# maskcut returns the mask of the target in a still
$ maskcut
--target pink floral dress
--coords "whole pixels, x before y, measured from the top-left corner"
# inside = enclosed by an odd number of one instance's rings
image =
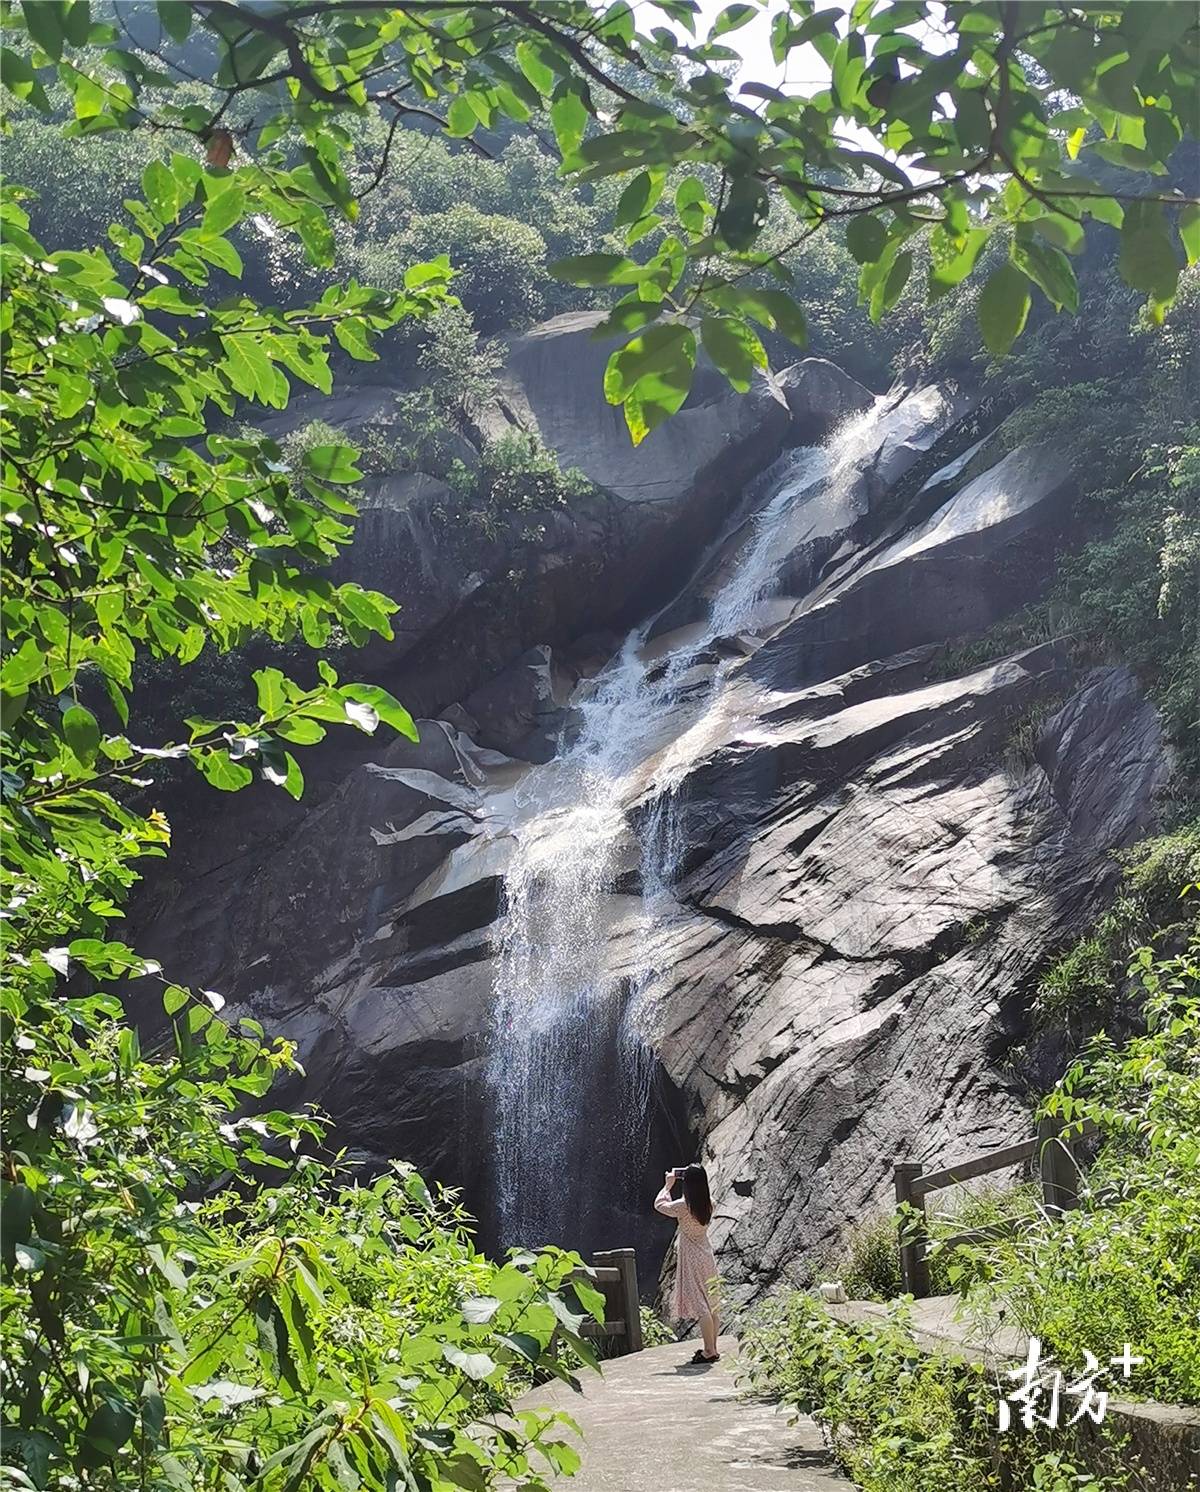
[[[710,1287],[717,1274],[715,1258],[707,1233],[707,1229],[692,1213],[683,1199],[672,1200],[669,1189],[665,1186],[655,1199],[654,1207],[660,1213],[677,1221],[676,1250],[676,1265],[672,1309],[674,1317],[681,1320],[695,1320],[705,1311],[713,1311]]]

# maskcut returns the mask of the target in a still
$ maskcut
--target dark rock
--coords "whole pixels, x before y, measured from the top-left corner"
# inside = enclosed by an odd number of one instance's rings
[[[556,695],[549,647],[532,648],[468,698],[464,706],[478,726],[473,735],[480,743],[525,761],[546,762],[552,758],[564,717],[563,703]]]
[[[778,383],[792,416],[792,441],[796,444],[814,444],[825,437],[837,424],[848,416],[869,409],[875,399],[872,393],[832,363],[820,358],[809,358],[787,367],[778,376]]]
[[[1126,672],[1106,668],[1077,679],[1052,645],[946,679],[941,645],[1034,600],[1053,573],[1071,485],[1053,449],[1023,446],[963,484],[974,449],[922,482],[919,466],[967,400],[930,389],[869,407],[822,366],[794,379],[793,400],[858,398],[862,423],[845,427],[810,485],[794,452],[701,564],[700,548],[740,503],[745,482],[779,455],[790,415],[768,382],[741,404],[702,375],[693,406],[635,454],[597,393],[605,349],[589,338],[594,318],[563,318],[513,343],[502,419],[527,420],[609,490],[578,511],[549,519],[545,539],[515,567],[511,536],[446,538],[434,515],[437,493],[385,481],[369,497],[388,521],[353,561],[357,573],[391,573],[406,603],[392,673],[444,713],[422,723],[421,743],[372,741],[344,756],[317,806],[231,816],[180,836],[185,876],[141,908],[142,946],[177,977],[214,989],[299,1045],[309,1078],[292,1097],[316,1100],[368,1165],[398,1153],[467,1191],[468,1204],[491,1217],[495,1107],[487,1087],[500,921],[520,817],[573,789],[589,807],[596,779],[555,777],[551,745],[583,730],[588,680],[619,647],[625,623],[648,623],[675,586],[681,592],[650,631],[645,681],[674,680],[672,694],[634,693],[612,725],[644,745],[617,773],[619,837],[587,927],[611,997],[585,1013],[578,1078],[558,1105],[571,1175],[548,1179],[530,1157],[531,1185],[563,1184],[564,1242],[640,1246],[643,1270],[657,1268],[663,1238],[649,1213],[653,1169],[700,1151],[712,1170],[726,1299],[736,1308],[784,1279],[800,1281],[845,1226],[887,1200],[896,1161],[950,1162],[1025,1136],[1030,1120],[996,1060],[1019,1029],[1040,968],[1101,906],[1115,871],[1111,853],[1148,828],[1169,766],[1155,714]],[[762,579],[724,638],[707,618],[759,532],[757,517],[794,477]],[[647,1046],[651,1113],[639,1147],[625,1141],[637,1112],[614,1075],[621,1013],[628,1009]],[[671,872],[654,886],[644,844],[662,830]],[[1015,762],[1014,727],[1037,721],[1033,762]]]
[[[1149,831],[1154,793],[1165,786],[1169,777],[1169,760],[1161,726],[1154,712],[1147,709],[1135,680],[1122,668],[1099,668],[1087,676],[1079,692],[1045,723],[1034,751],[1048,778],[1049,788],[1074,833],[1084,840],[1097,840],[1119,847]]]
[[[714,496],[713,485],[722,484],[727,499],[773,459],[782,445],[789,420],[788,406],[772,376],[758,373],[749,396],[738,396],[703,357],[698,363],[693,388],[683,409],[634,448],[629,438],[622,408],[601,401],[604,368],[616,342],[591,335],[605,316],[600,312],[578,312],[559,316],[524,334],[509,338],[499,404],[485,417],[484,432],[492,437],[510,427],[534,430],[558,453],[562,465],[580,468],[596,483],[631,504],[668,507]]]

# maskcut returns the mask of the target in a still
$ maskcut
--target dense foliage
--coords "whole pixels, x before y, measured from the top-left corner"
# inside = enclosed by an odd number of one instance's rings
[[[1019,1488],[1023,1492],[1121,1492],[1133,1484],[1134,1470],[1116,1446],[1097,1455],[1095,1447],[1072,1446],[1069,1434],[1019,1430],[1001,1438],[997,1433],[998,1390],[988,1367],[952,1354],[927,1354],[914,1337],[904,1304],[894,1305],[883,1319],[845,1320],[809,1296],[799,1293],[768,1302],[742,1336],[741,1357],[746,1387],[815,1417],[839,1462],[864,1492],[992,1492]],[[1091,1469],[1102,1458],[1103,1469]]]
[[[1192,905],[1187,943],[1178,954],[1158,957],[1150,947],[1138,950],[1129,972],[1141,987],[1145,1013],[1145,1031],[1122,1044],[1101,1035],[1069,1070],[1046,1101],[1045,1112],[1074,1127],[1090,1121],[1100,1130],[1100,1152],[1085,1174],[1080,1207],[1059,1222],[1043,1217],[1008,1240],[962,1250],[949,1271],[951,1281],[967,1292],[969,1302],[992,1308],[1000,1301],[1023,1329],[1039,1336],[1062,1361],[1081,1361],[1085,1349],[1128,1341],[1144,1362],[1131,1386],[1137,1393],[1169,1402],[1200,1403],[1200,1118],[1200,927]]]
[[[386,1486],[479,1488],[500,1474],[532,1489],[578,1461],[554,1414],[512,1413],[511,1401],[534,1370],[563,1375],[549,1344],[555,1335],[592,1360],[577,1333],[589,1287],[568,1282],[577,1259],[548,1251],[495,1266],[476,1254],[457,1209],[402,1165],[368,1185],[307,1152],[323,1138],[321,1122],[274,1111],[244,1111],[293,1060],[286,1047],[265,1049],[258,1031],[228,1031],[203,998],[169,986],[165,1006],[174,1013],[173,1051],[143,1055],[112,994],[56,1001],[24,1012],[13,1047],[24,1067],[5,1066],[6,1104],[28,1117],[4,1197],[4,1458],[9,1486],[67,1486],[126,1487],[253,1488]],[[96,974],[133,962],[131,952],[110,941],[81,956]]]
[[[328,393],[339,364],[373,359],[379,333],[409,333],[411,381],[395,438],[412,456],[367,450],[367,458],[415,467],[440,440],[447,475],[470,483],[484,519],[560,505],[579,485],[536,445],[490,447],[467,478],[454,467],[457,424],[486,393],[495,358],[479,334],[622,289],[605,329],[621,337],[604,389],[639,440],[684,402],[700,344],[737,389],[746,388],[771,336],[806,338],[790,266],[824,333],[849,312],[848,267],[874,320],[897,303],[918,263],[939,301],[986,268],[977,321],[993,354],[1012,345],[1038,295],[1072,309],[1079,291],[1072,263],[1101,223],[1120,232],[1119,274],[1162,321],[1183,263],[1200,255],[1198,207],[1171,185],[1170,160],[1193,119],[1197,29],[1175,5],[1089,8],[856,3],[852,19],[799,0],[779,10],[772,37],[778,58],[812,44],[832,78],[807,99],[729,82],[725,41],[753,9],[730,5],[699,42],[690,0],[662,4],[680,29],[638,34],[632,9],[582,4],[256,5],[210,0],[113,9],[83,0],[41,0],[4,11],[3,70],[22,185],[4,187],[2,345],[4,717],[3,1267],[4,1464],[17,1486],[222,1488],[538,1486],[575,1459],[544,1416],[511,1415],[513,1394],[533,1374],[563,1374],[553,1336],[588,1361],[577,1327],[593,1296],[555,1252],[492,1264],[475,1255],[457,1212],[403,1167],[367,1187],[325,1155],[322,1121],[266,1109],[271,1080],[295,1058],[249,1021],[225,1024],[219,992],[186,992],[109,932],[144,859],[164,854],[170,831],[148,792],[163,761],[194,769],[222,792],[259,780],[301,794],[299,751],[337,725],[414,734],[407,712],[378,685],[342,682],[324,655],[310,687],[267,664],[239,718],[188,718],[150,741],[129,730],[130,693],[157,663],[188,668],[259,639],[323,654],[391,633],[392,601],[325,574],[350,532],[357,452],[332,431],[284,447],[254,432],[256,409],[284,410],[297,383]],[[163,1039],[143,1052],[120,993],[127,978],[162,980]],[[890,153],[861,146],[846,126],[869,129]],[[1168,482],[1193,469],[1168,456]],[[180,50],[199,45],[198,79]]]
[[[168,826],[133,796],[163,759],[191,762],[216,789],[237,790],[257,775],[299,797],[304,783],[295,752],[338,724],[416,734],[406,711],[377,685],[341,683],[323,658],[317,686],[302,689],[273,666],[256,672],[257,708],[250,720],[187,720],[177,740],[145,744],[122,733],[135,671],[148,656],[191,663],[205,646],[228,651],[255,634],[322,645],[390,633],[388,598],[323,578],[318,567],[347,539],[354,451],[340,443],[308,445],[293,470],[276,444],[252,433],[205,434],[211,418],[251,404],[286,405],[290,374],[328,392],[330,332],[350,354],[369,357],[374,332],[444,303],[447,267],[414,266],[399,293],[329,288],[313,306],[279,313],[243,297],[204,300],[209,265],[237,267],[228,230],[256,204],[256,185],[179,155],[145,168],[142,197],[128,205],[139,232],[113,225],[116,258],[101,250],[50,252],[33,238],[15,193],[5,195],[4,407],[5,985],[3,997],[4,1459],[18,1485],[221,1487],[323,1485],[483,1486],[502,1474],[539,1487],[543,1472],[574,1464],[569,1446],[543,1441],[550,1422],[538,1415],[486,1425],[534,1367],[560,1373],[549,1340],[566,1334],[584,1358],[578,1298],[556,1293],[577,1261],[548,1253],[493,1267],[474,1254],[458,1220],[409,1173],[357,1188],[331,1164],[297,1153],[323,1138],[319,1120],[258,1110],[277,1070],[293,1064],[250,1020],[224,1025],[219,994],[165,986],[168,1044],[144,1057],[116,993],[123,979],[161,974],[107,932],[143,857],[163,852]]]
[[[1123,1392],[1171,1402],[1200,1402],[1200,1245],[1195,1222],[1200,1213],[1200,931],[1192,914],[1186,946],[1176,954],[1138,949],[1129,972],[1141,984],[1144,1032],[1123,1043],[1100,1036],[1049,1095],[1043,1109],[1074,1132],[1088,1122],[1099,1132],[1099,1152],[1083,1179],[1080,1207],[1057,1219],[1024,1205],[1019,1230],[948,1250],[936,1247],[933,1263],[948,1289],[960,1291],[984,1341],[999,1316],[1040,1341],[1050,1360],[1073,1370],[1092,1353],[1103,1362],[1128,1343],[1140,1362]],[[808,1294],[794,1293],[771,1301],[744,1337],[743,1352],[752,1386],[817,1416],[844,1465],[868,1492],[910,1492],[1003,1486],[1118,1488],[1136,1471],[1122,1456],[1098,1465],[1095,1446],[1071,1448],[1070,1439],[1012,1435],[997,1456],[997,1391],[990,1368],[921,1350],[908,1326],[902,1300],[882,1322],[839,1320]],[[879,1230],[872,1230],[849,1256],[867,1293],[892,1299],[892,1253]]]
[[[1035,1032],[1061,1031],[1072,1043],[1105,1029],[1110,1035],[1131,1033],[1141,1021],[1144,986],[1130,962],[1139,948],[1151,944],[1159,954],[1181,947],[1196,919],[1196,907],[1189,898],[1179,898],[1178,886],[1200,883],[1200,823],[1192,821],[1171,832],[1147,838],[1121,854],[1122,878],[1116,897],[1091,929],[1050,965],[1041,978],[1034,1007]]]
[[[1121,228],[1120,274],[1160,318],[1174,296],[1181,260],[1200,257],[1200,204],[1163,181],[1177,145],[1195,130],[1200,34],[1189,8],[1163,3],[1065,12],[1056,6],[857,1],[849,10],[793,0],[773,14],[772,48],[779,63],[811,46],[829,71],[829,86],[794,95],[755,81],[736,89],[725,65],[737,58],[724,39],[753,18],[755,5],[729,5],[699,39],[695,0],[667,0],[659,9],[676,24],[643,32],[622,0],[600,14],[583,0],[421,6],[419,11],[315,2],[275,13],[223,0],[157,8],[164,34],[148,55],[116,44],[98,68],[75,55],[95,42],[87,0],[29,8],[33,56],[9,52],[8,87],[47,111],[49,67],[72,94],[78,134],[135,128],[148,118],[160,129],[192,133],[228,159],[246,150],[267,180],[300,157],[305,184],[349,220],[386,175],[392,147],[405,121],[421,117],[486,153],[475,137],[546,116],[565,170],[576,183],[626,179],[612,222],[623,231],[625,252],[579,252],[560,259],[555,273],[577,284],[623,288],[606,328],[633,338],[611,356],[604,389],[639,441],[686,399],[699,341],[737,389],[767,360],[758,327],[804,341],[804,314],[786,290],[755,281],[763,270],[787,283],[786,250],[843,220],[850,252],[861,267],[860,294],[875,320],[896,304],[926,243],[929,295],[938,299],[968,281],[979,260],[991,268],[978,300],[979,327],[990,351],[1006,352],[1025,326],[1036,290],[1057,309],[1077,307],[1080,287],[1069,258],[1086,247],[1089,223]],[[504,301],[492,269],[524,296],[537,242],[509,220],[495,228],[477,206],[453,203],[414,222],[415,233],[486,244],[479,285]],[[186,42],[194,24],[205,28],[217,50],[214,97],[160,97],[179,77],[164,46]],[[378,165],[365,185],[350,175],[354,122],[377,115],[387,123]],[[317,263],[331,262],[334,234],[308,209],[293,218]],[[771,243],[768,223],[782,199],[799,229],[790,244]]]

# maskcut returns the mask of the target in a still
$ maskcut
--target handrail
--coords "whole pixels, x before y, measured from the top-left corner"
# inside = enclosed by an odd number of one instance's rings
[[[574,1273],[599,1288],[604,1298],[604,1322],[584,1322],[582,1334],[590,1339],[599,1338],[614,1340],[619,1355],[642,1351],[643,1341],[635,1249],[630,1248],[596,1251],[591,1266]]]
[[[1032,1157],[1037,1149],[1038,1140],[1032,1139],[948,1168],[919,1176],[914,1184],[920,1194],[926,1194],[1021,1162]]]
[[[900,1229],[900,1265],[904,1289],[918,1299],[930,1294],[928,1258],[929,1233],[925,1198],[935,1191],[1037,1158],[1046,1212],[1056,1217],[1078,1205],[1079,1164],[1073,1144],[1096,1131],[1095,1123],[1060,1125],[1049,1119],[1040,1120],[1036,1137],[936,1171],[924,1172],[919,1163],[903,1162],[894,1167],[894,1185]],[[999,1235],[1020,1226],[1016,1220],[958,1234],[946,1241],[946,1247]]]

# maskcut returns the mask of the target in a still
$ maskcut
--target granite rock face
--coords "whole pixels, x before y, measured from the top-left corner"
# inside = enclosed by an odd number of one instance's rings
[[[178,978],[223,991],[231,1007],[298,1041],[308,1080],[291,1096],[320,1102],[364,1164],[401,1154],[464,1191],[492,1244],[503,1229],[495,1193],[497,988],[522,837],[532,819],[594,804],[606,814],[604,874],[581,878],[597,980],[590,1052],[560,1098],[576,1175],[551,1180],[529,1156],[530,1185],[567,1187],[560,1240],[586,1249],[635,1243],[652,1278],[668,1237],[647,1210],[664,1164],[702,1154],[713,1175],[720,1260],[734,1306],[805,1273],[815,1255],[887,1194],[897,1160],[948,1162],[1025,1136],[1029,1121],[999,1062],[1021,1030],[1039,968],[1101,905],[1114,872],[1110,853],[1148,830],[1170,766],[1155,713],[1122,669],[1076,674],[1052,644],[957,672],[944,645],[979,633],[1041,592],[1069,535],[1070,482],[1051,449],[1025,446],[996,459],[953,443],[967,399],[936,388],[875,400],[828,365],[802,364],[740,401],[702,376],[694,403],[635,455],[598,392],[603,355],[586,318],[562,318],[512,343],[503,396],[490,421],[532,427],[605,489],[601,506],[568,516],[518,582],[507,612],[494,604],[493,571],[446,564],[424,506],[437,494],[376,493],[404,540],[408,563],[372,580],[404,602],[401,638],[378,671],[427,710],[419,744],[380,740],[326,762],[326,787],[312,808],[276,812],[256,787],[238,827],[205,810],[180,848],[197,879],[140,906],[141,945]],[[648,1072],[643,1113],[617,1097],[618,1042],[634,1031]],[[617,657],[634,682],[622,696],[605,689]],[[367,547],[380,558],[386,524]]]

